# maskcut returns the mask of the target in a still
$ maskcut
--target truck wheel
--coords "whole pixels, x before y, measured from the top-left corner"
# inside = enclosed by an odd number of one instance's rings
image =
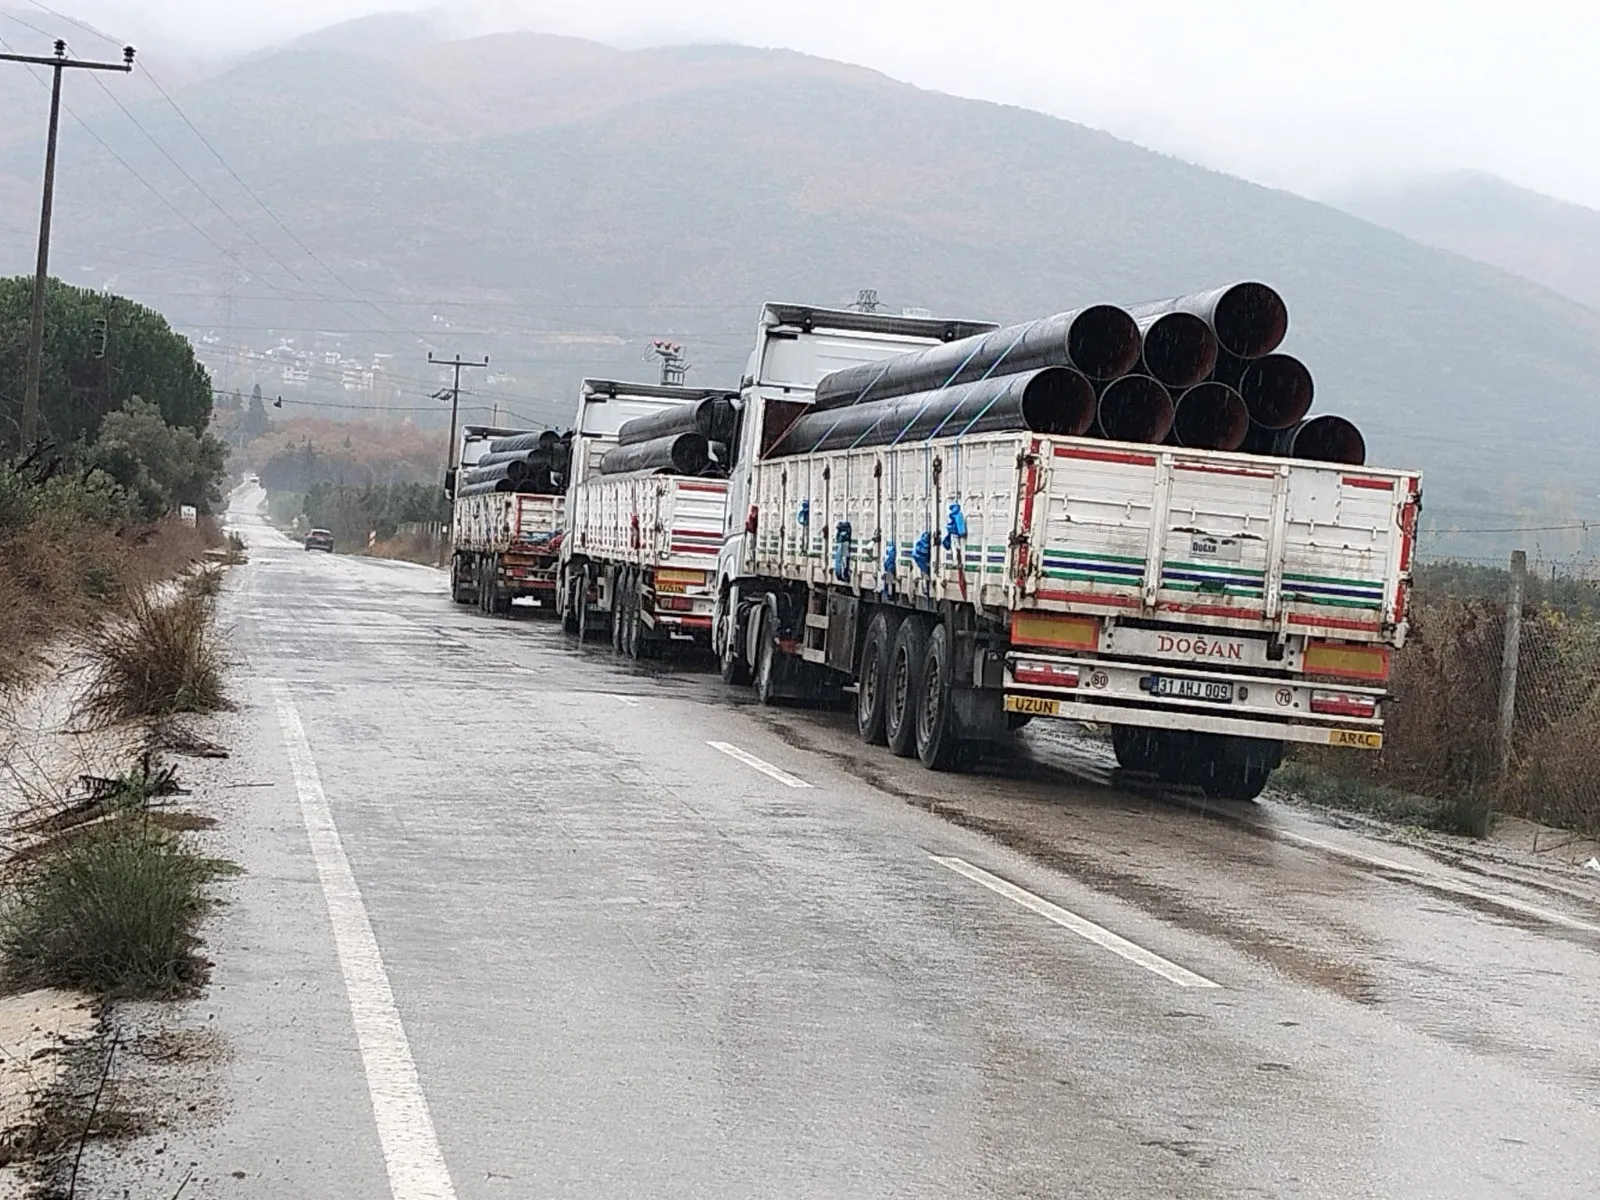
[[[920,673],[920,698],[916,710],[916,751],[924,766],[932,770],[947,771],[958,769],[963,763],[962,745],[954,715],[952,647],[949,628],[942,622],[935,624],[929,636]]]
[[[1253,801],[1259,797],[1271,775],[1271,768],[1257,762],[1214,764],[1207,778],[1203,779],[1200,785],[1204,793],[1210,798],[1240,801]]]
[[[1211,798],[1240,801],[1254,801],[1264,788],[1272,772],[1282,761],[1283,745],[1280,741],[1219,735],[1200,735],[1196,739],[1196,749],[1191,759],[1189,780]]]
[[[564,602],[561,614],[561,625],[564,633],[575,635],[579,632],[577,594],[578,582],[576,577],[570,574],[565,578],[562,594]]]
[[[754,686],[758,702],[765,706],[772,706],[778,703],[777,690],[778,676],[781,666],[775,642],[774,613],[770,607],[763,605],[751,611],[750,621],[758,623],[757,655],[754,670]]]
[[[888,667],[898,625],[897,614],[886,608],[878,608],[869,622],[860,660],[856,701],[856,723],[861,741],[875,745],[886,745],[885,720],[885,703],[887,692]]]
[[[578,579],[576,586],[577,634],[580,644],[588,641],[595,631],[593,610],[589,602],[589,579],[587,569]]]
[[[630,659],[637,660],[643,656],[643,632],[640,614],[640,601],[641,593],[638,571],[631,571],[627,582],[623,651]]]
[[[736,610],[724,616],[725,636],[720,652],[720,672],[723,682],[731,686],[747,686],[751,681],[750,669],[743,656],[744,634]]]
[[[614,653],[624,653],[624,636],[628,599],[626,570],[619,570],[615,578],[613,589],[612,619],[610,631],[610,641]]]
[[[490,560],[487,568],[489,582],[488,597],[489,595],[488,610],[492,615],[506,616],[510,614],[512,596],[500,585],[500,559],[496,556]]]
[[[913,757],[917,752],[916,729],[921,698],[922,669],[928,643],[927,627],[922,617],[910,616],[903,620],[894,640],[887,670],[885,697],[885,731],[888,746],[897,757]]]
[[[1112,730],[1112,742],[1118,765],[1124,770],[1148,773],[1158,773],[1161,754],[1160,731],[1137,726],[1113,725]]]

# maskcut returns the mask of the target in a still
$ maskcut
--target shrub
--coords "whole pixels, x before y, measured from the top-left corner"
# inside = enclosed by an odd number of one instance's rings
[[[204,910],[203,887],[213,867],[143,815],[133,813],[79,829],[47,855],[16,868],[12,892],[0,912],[0,948],[3,952],[3,981],[8,988],[62,987],[118,996],[165,996],[200,980],[205,964],[195,955],[196,930]]]

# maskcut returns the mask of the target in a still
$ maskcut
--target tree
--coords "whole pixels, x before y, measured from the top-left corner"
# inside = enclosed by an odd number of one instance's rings
[[[254,388],[239,431],[239,445],[245,445],[263,436],[271,430],[272,422],[267,412],[259,383]]]
[[[132,301],[50,280],[47,290],[40,392],[40,434],[58,446],[86,448],[94,441],[104,420],[139,395],[152,404],[166,424],[190,431],[197,439],[205,431],[213,411],[212,384],[208,372],[196,361],[190,341],[173,331],[160,313]],[[24,388],[32,279],[21,277],[0,279],[0,450],[19,450],[21,404]]]
[[[221,500],[220,484],[228,448],[211,434],[168,424],[158,406],[135,395],[123,408],[103,418],[98,438],[87,456],[88,464],[104,472],[132,497],[140,516],[148,520],[158,519],[184,504],[193,505],[202,512],[212,511]]]

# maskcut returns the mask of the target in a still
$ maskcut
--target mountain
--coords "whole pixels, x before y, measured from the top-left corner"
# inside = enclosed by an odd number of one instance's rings
[[[479,386],[515,412],[565,420],[583,373],[648,376],[648,338],[672,335],[688,344],[695,382],[737,381],[763,299],[841,304],[875,286],[886,302],[974,318],[1015,321],[1102,299],[1130,303],[1253,276],[1279,286],[1292,310],[1289,350],[1305,358],[1318,378],[1318,410],[1345,413],[1366,429],[1373,462],[1425,469],[1430,525],[1476,529],[1600,516],[1589,449],[1600,441],[1600,314],[1505,271],[1436,249],[1327,206],[1227,177],[1034,112],[923,91],[867,70],[786,52],[713,45],[622,52],[575,39],[524,34],[451,41],[400,18],[362,30],[343,27],[247,60],[175,91],[178,104],[272,213],[262,210],[163,102],[129,101],[137,120],[231,216],[222,215],[119,113],[92,122],[150,189],[74,128],[64,134],[56,264],[75,283],[116,272],[117,287],[166,311],[177,325],[260,346],[335,330],[367,350],[393,353],[417,405],[439,384],[424,365],[425,350],[490,356],[514,381]],[[31,212],[0,206],[0,270],[27,270]],[[36,187],[38,145],[0,146],[0,196]],[[1499,550],[1499,543],[1436,539],[1434,549]]]
[[[1370,189],[1345,196],[1336,202],[1344,210],[1426,244],[1459,253],[1522,276],[1600,311],[1600,211],[1546,196],[1483,172],[1459,172],[1430,177],[1395,187]]]

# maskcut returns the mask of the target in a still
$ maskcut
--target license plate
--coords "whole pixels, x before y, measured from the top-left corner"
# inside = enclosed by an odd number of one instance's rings
[[[1381,750],[1383,743],[1383,735],[1377,732],[1364,730],[1333,729],[1329,731],[1329,745],[1372,750]]]
[[[1043,716],[1058,716],[1060,708],[1059,702],[1052,699],[1019,695],[1006,695],[1004,702],[1005,711],[1021,714]]]
[[[1151,691],[1154,696],[1197,700],[1215,703],[1232,703],[1234,691],[1233,683],[1183,677],[1158,676],[1154,678]]]

